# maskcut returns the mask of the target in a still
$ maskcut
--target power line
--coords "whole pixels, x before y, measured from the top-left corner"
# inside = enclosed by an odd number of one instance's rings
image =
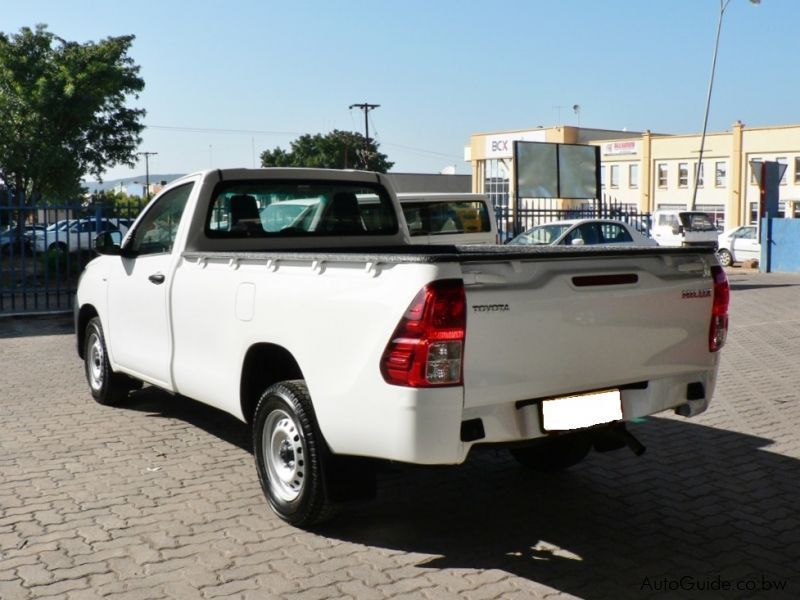
[[[246,135],[304,135],[303,133],[294,131],[281,131],[238,129],[224,129],[218,128],[196,127],[166,126],[162,125],[146,125],[145,128],[190,133],[216,133]],[[385,142],[381,142],[382,146],[397,148],[415,153],[450,158],[462,158],[454,154],[432,151],[430,150]]]
[[[275,131],[259,130],[237,129],[204,128],[202,127],[184,127],[156,125],[145,125],[145,128],[187,132],[206,133],[244,134],[249,135],[304,135],[300,132],[292,131]]]

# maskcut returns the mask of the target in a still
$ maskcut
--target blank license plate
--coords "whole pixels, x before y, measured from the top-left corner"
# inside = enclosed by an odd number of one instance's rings
[[[621,397],[619,390],[610,390],[601,392],[558,398],[542,401],[542,427],[544,431],[563,431],[584,428],[620,420],[623,418],[622,412]]]

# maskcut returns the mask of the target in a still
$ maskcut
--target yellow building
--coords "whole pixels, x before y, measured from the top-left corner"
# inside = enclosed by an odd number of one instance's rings
[[[464,159],[471,162],[473,192],[490,194],[496,205],[507,205],[514,192],[513,142],[517,140],[600,146],[603,201],[631,206],[644,213],[661,208],[686,208],[692,201],[701,138],[700,134],[676,135],[557,126],[553,127],[472,135]],[[754,222],[760,194],[750,166],[753,161],[775,161],[788,165],[780,186],[781,216],[800,217],[800,125],[765,127],[747,127],[737,121],[729,132],[707,133],[695,208],[714,215],[718,223],[727,228]],[[577,208],[588,201],[561,200],[559,206],[565,208]]]

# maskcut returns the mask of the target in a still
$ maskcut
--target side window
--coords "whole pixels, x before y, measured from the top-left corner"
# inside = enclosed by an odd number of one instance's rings
[[[632,242],[633,240],[628,231],[623,227],[616,224],[607,223],[602,225],[601,229],[603,234],[603,240],[607,243],[615,243]]]
[[[132,251],[138,255],[171,253],[180,220],[194,183],[189,183],[171,190],[162,196],[147,212],[134,231],[130,247]]]

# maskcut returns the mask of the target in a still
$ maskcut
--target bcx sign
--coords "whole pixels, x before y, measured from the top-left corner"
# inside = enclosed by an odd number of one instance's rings
[[[546,139],[546,130],[533,130],[486,136],[485,141],[485,159],[513,158],[513,141],[523,141],[544,142]]]

